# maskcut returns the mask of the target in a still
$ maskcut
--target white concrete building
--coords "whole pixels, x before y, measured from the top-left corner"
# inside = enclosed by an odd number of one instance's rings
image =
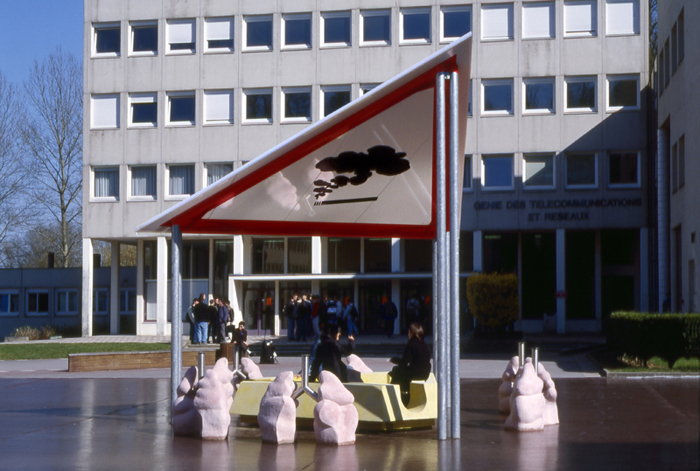
[[[521,282],[521,318],[515,328],[536,331],[544,329],[543,314],[556,315],[558,331],[599,331],[606,314],[616,308],[649,310],[649,272],[648,183],[654,170],[647,165],[648,11],[643,0],[470,1],[306,0],[275,2],[207,0],[85,0],[83,260],[91,262],[93,240],[112,241],[112,254],[118,254],[120,244],[138,245],[135,324],[137,334],[169,334],[168,242],[166,237],[136,236],[135,227],[416,62],[468,31],[474,32],[472,102],[468,128],[462,224],[462,271],[516,271]],[[293,292],[354,295],[361,314],[360,331],[379,331],[378,309],[383,296],[391,297],[402,312],[410,295],[431,296],[432,242],[420,240],[221,236],[184,238],[183,305],[174,309],[180,313],[199,292],[230,298],[238,316],[244,318],[251,331],[280,333],[287,327],[282,308]],[[120,332],[118,268],[113,268],[111,296],[111,331]],[[82,313],[92,313],[93,268],[86,262],[83,269]],[[83,335],[92,335],[92,316],[83,315]],[[396,330],[406,327],[403,317]]]

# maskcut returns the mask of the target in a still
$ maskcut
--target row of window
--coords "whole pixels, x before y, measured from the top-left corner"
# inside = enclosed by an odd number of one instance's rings
[[[564,153],[558,160],[555,153],[522,153],[522,184],[524,189],[533,190],[551,190],[556,188],[557,162],[565,166],[565,188],[574,190],[585,189],[594,189],[599,187],[599,153],[593,152]],[[491,191],[506,191],[515,189],[516,161],[514,154],[483,154],[480,161],[480,181],[482,190]],[[641,152],[632,152],[609,152],[601,155],[607,156],[607,187],[615,189],[641,188]],[[464,191],[472,190],[473,171],[472,156],[468,155],[465,158]]]
[[[679,64],[681,63],[684,57],[685,42],[684,41],[684,11],[682,8],[677,20],[672,27],[670,38],[665,39],[664,46],[659,48],[659,53],[658,66],[659,76],[658,80],[659,86],[659,93],[662,94],[669,83],[671,75],[675,74]]]
[[[588,37],[598,35],[597,18],[598,0],[565,0],[563,4],[563,29],[565,37]],[[522,3],[522,39],[555,38],[556,1]],[[428,44],[432,42],[432,7],[398,8],[399,44]],[[629,35],[640,34],[640,0],[605,0],[606,35]],[[512,40],[514,36],[514,3],[481,5],[481,40]],[[392,9],[359,10],[359,45],[364,46],[390,45],[392,41]],[[242,32],[241,39],[243,51],[271,51],[274,47],[274,14],[261,15],[244,15],[238,24]],[[312,12],[282,14],[279,28],[280,46],[282,50],[311,49],[313,43]],[[353,11],[321,12],[319,24],[319,47],[350,47],[353,41],[352,26]],[[199,26],[203,28],[204,53],[234,52],[234,35],[236,17],[205,17]],[[165,19],[165,45],[167,54],[195,54],[197,49],[197,19]],[[472,7],[468,5],[439,7],[439,43],[454,40],[472,30]],[[130,56],[158,55],[158,20],[148,21],[134,21],[129,23],[128,51]],[[92,57],[116,57],[121,55],[121,23],[93,23]]]
[[[685,185],[685,137],[683,134],[676,143],[671,147],[671,177],[672,193],[675,193]]]
[[[46,316],[51,313],[50,304],[49,289],[25,289],[25,302],[23,311],[25,316]],[[53,314],[57,316],[71,316],[76,315],[80,312],[79,293],[78,289],[54,289],[54,305]],[[20,316],[20,290],[0,290],[0,316],[15,317]],[[93,292],[93,315],[107,315],[109,311],[109,290],[105,288],[96,288]],[[134,289],[120,289],[120,314],[134,314],[136,309],[136,298]]]

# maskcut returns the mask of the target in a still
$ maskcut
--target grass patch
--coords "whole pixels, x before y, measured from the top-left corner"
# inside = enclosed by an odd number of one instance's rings
[[[68,354],[83,353],[116,352],[149,351],[169,351],[172,346],[168,343],[77,343],[73,344],[69,343],[29,343],[16,345],[6,344],[0,344],[0,360],[50,359],[63,358],[68,358]]]
[[[643,362],[628,356],[618,356],[606,349],[603,349],[592,353],[595,359],[607,370],[617,372],[655,372],[659,373],[676,372],[700,372],[700,358],[679,358],[670,368],[669,363],[656,355],[647,361],[645,366]]]

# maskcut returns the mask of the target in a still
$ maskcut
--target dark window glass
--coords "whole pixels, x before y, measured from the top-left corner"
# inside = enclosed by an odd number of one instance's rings
[[[157,53],[158,35],[158,29],[156,25],[149,26],[137,26],[133,27],[133,52],[150,52]]]
[[[609,80],[609,106],[614,107],[637,107],[637,80]]]
[[[295,238],[290,237],[288,240],[288,273],[311,273],[311,237]]]
[[[444,29],[443,33],[443,37],[447,38],[460,37],[471,31],[471,11],[445,11],[443,14],[443,25]]]
[[[272,117],[272,94],[248,94],[246,97],[246,119],[265,119],[270,120]]]
[[[554,186],[554,155],[525,155],[525,186],[531,187],[544,186]]]
[[[433,245],[433,240],[413,239],[406,239],[402,242],[406,245],[404,250],[405,258],[405,272],[431,272],[432,270],[433,259],[432,255]]]
[[[132,123],[157,123],[157,103],[132,103]]]
[[[587,82],[571,82],[567,83],[567,108],[586,108],[595,109],[595,81],[589,81]]]
[[[567,185],[595,185],[596,181],[596,173],[595,154],[575,154],[566,156],[566,173]]]
[[[311,94],[307,92],[301,92],[297,93],[285,93],[285,118],[304,118],[310,121],[311,117]]]
[[[471,155],[466,155],[464,164],[463,187],[465,189],[470,189],[472,185],[472,164]]]
[[[182,97],[170,97],[170,122],[195,122],[195,98],[192,96],[184,96]]]
[[[361,239],[357,238],[328,238],[328,273],[360,273],[361,247],[360,249]]]
[[[530,83],[526,85],[525,108],[527,110],[553,110],[554,106],[554,83]]]
[[[265,46],[266,47],[272,48],[272,20],[265,20],[263,21],[247,21],[247,32],[246,43],[247,47]]]
[[[430,12],[422,13],[403,14],[403,40],[425,40],[430,41]]]
[[[363,31],[363,35],[364,41],[382,41],[390,44],[391,32],[391,22],[390,13],[375,15],[367,15],[363,17],[364,26]]]
[[[170,49],[173,50],[195,50],[195,45],[194,41],[189,43],[171,43],[170,45]]]
[[[387,273],[391,271],[391,239],[365,239],[365,272],[375,272]]]
[[[253,274],[279,274],[284,273],[284,239],[259,239],[253,239]]]
[[[223,48],[232,49],[233,47],[233,39],[223,39],[221,40],[208,40],[208,48],[212,49],[219,48]]]
[[[301,18],[297,19],[285,19],[285,45],[302,45],[311,46],[311,18]]]
[[[638,184],[638,162],[637,153],[611,153],[609,156],[609,170],[610,174],[609,179],[610,184]]]
[[[495,187],[512,187],[513,167],[513,156],[500,156],[498,157],[486,157],[483,159],[484,167],[484,188]]]
[[[96,53],[120,53],[120,27],[114,28],[101,28],[95,29],[96,41]]]
[[[483,256],[483,273],[490,273],[495,272],[502,273],[517,273],[518,261],[518,238],[517,234],[511,233],[484,233],[483,238],[483,246],[482,250]]]
[[[484,111],[512,111],[512,86],[509,84],[496,84],[492,85],[485,85],[484,92]]]
[[[350,102],[350,91],[328,91],[324,93],[324,115],[326,116],[330,114]]]
[[[209,243],[206,241],[182,241],[182,262],[181,266],[183,279],[208,279],[209,273]],[[217,296],[222,293],[216,293]]]
[[[324,43],[341,43],[350,44],[351,40],[351,17],[349,16],[324,18]]]

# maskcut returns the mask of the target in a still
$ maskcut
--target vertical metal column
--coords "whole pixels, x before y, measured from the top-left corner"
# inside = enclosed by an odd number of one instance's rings
[[[445,305],[447,295],[446,290],[445,270],[446,248],[446,178],[445,159],[446,155],[445,100],[445,74],[440,72],[437,76],[436,91],[436,145],[437,149],[436,162],[437,183],[436,187],[437,203],[437,221],[438,271],[437,316],[438,322],[438,439],[443,440],[447,438],[447,410],[448,392],[446,388],[447,366],[445,359],[447,351],[447,345],[445,341],[447,337],[447,331]]]
[[[460,276],[459,251],[460,225],[460,214],[462,185],[459,179],[459,143],[458,76],[457,72],[452,72],[450,83],[450,197],[450,285],[451,289],[450,300],[451,310],[449,330],[451,340],[449,349],[451,373],[450,391],[451,395],[451,438],[460,439],[460,378],[459,371],[460,349],[460,288],[459,284]]]
[[[181,380],[182,360],[182,315],[180,311],[182,305],[181,298],[182,286],[181,281],[181,265],[182,235],[178,225],[173,225],[171,229],[172,240],[171,257],[171,280],[172,284],[171,297],[171,307],[172,311],[171,322],[171,405],[177,397],[177,389]]]
[[[438,346],[439,344],[437,308],[437,295],[439,290],[438,285],[438,257],[437,237],[432,241],[433,253],[433,276],[431,304],[432,310],[432,326],[433,348],[433,369],[436,379],[439,379],[439,363]]]

